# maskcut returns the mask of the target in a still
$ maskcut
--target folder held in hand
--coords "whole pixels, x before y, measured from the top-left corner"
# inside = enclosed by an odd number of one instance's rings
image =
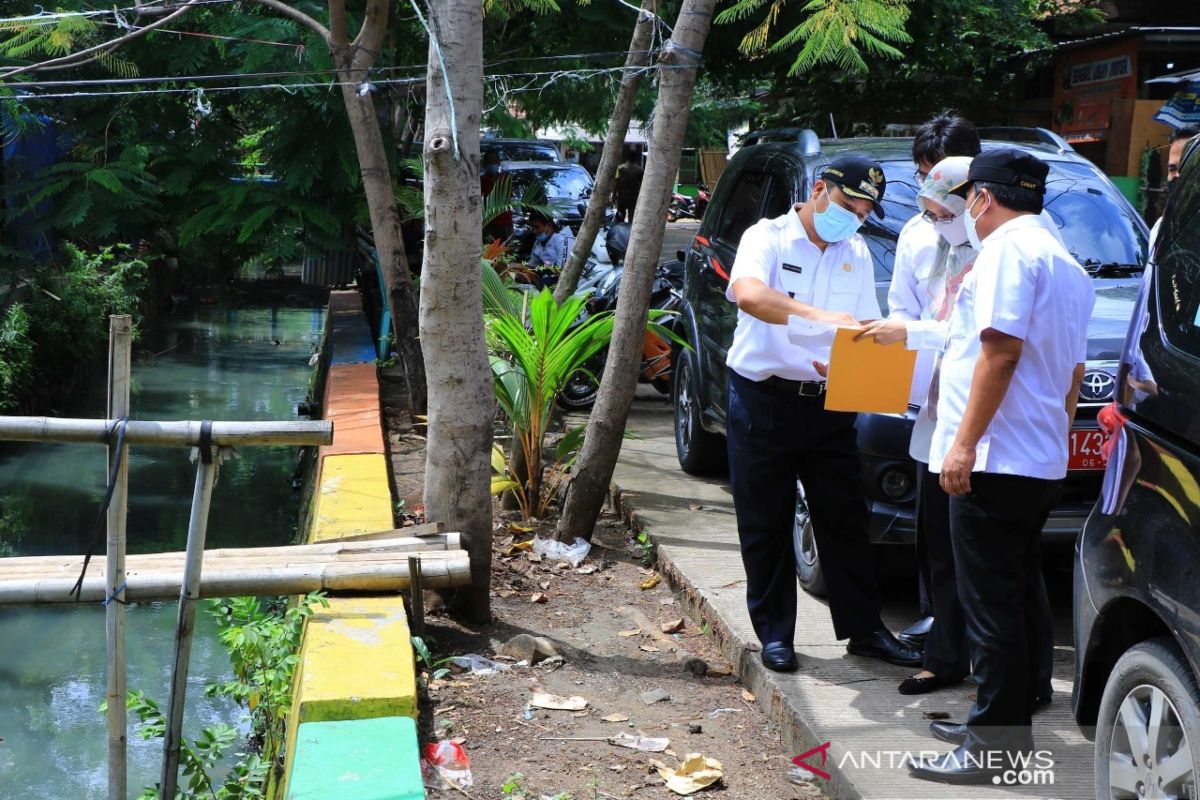
[[[904,413],[907,409],[917,354],[916,350],[908,350],[903,342],[882,346],[872,338],[854,339],[860,331],[839,328],[836,333],[831,353],[825,403],[826,410],[868,413]]]

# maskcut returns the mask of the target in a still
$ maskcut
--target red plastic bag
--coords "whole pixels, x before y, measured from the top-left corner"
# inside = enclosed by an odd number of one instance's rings
[[[422,770],[424,782],[427,788],[441,788],[444,781],[460,788],[470,788],[473,784],[473,777],[471,772],[469,758],[465,750],[459,743],[449,740],[443,740],[438,742],[428,743],[423,747]]]

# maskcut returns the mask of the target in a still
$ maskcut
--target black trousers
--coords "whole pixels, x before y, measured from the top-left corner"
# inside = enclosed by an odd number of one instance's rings
[[[918,464],[917,528],[919,540],[925,547],[918,547],[918,562],[923,575],[927,576],[927,596],[934,621],[925,642],[923,667],[941,677],[966,676],[970,671],[963,607],[959,601],[950,531],[950,497],[940,488],[938,475],[928,472],[927,465]]]
[[[616,203],[616,222],[622,222],[626,221],[632,223],[638,197],[637,193],[632,195],[618,195]]]
[[[857,452],[854,414],[824,411],[824,398],[778,395],[730,370],[727,427],[731,485],[735,504],[742,558],[747,576],[747,605],[756,634],[762,643],[793,643],[797,595],[793,538],[797,478],[803,483],[827,589],[827,597],[837,639],[846,639],[881,629],[876,567],[868,536],[868,509],[861,485],[861,468]]]
[[[964,610],[967,641],[978,687],[976,702],[969,713],[967,746],[975,750],[1026,750],[1032,748],[1031,716],[1042,672],[1046,634],[1051,628],[1041,567],[1041,530],[1059,491],[1060,482],[1008,475],[973,473],[970,495],[950,497],[950,526],[958,593]]]

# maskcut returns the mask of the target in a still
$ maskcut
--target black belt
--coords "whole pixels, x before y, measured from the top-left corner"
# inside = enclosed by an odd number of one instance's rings
[[[759,387],[773,394],[784,396],[796,396],[814,398],[823,396],[826,390],[826,381],[801,381],[786,379],[776,376],[771,376],[757,383]]]

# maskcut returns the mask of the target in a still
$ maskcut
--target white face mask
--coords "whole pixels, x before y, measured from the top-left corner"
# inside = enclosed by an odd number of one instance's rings
[[[963,214],[967,236],[973,248],[978,251],[982,249],[982,241],[979,236],[976,228],[978,219],[987,209],[983,209],[978,216],[972,216],[971,210],[977,200],[984,195],[978,193],[970,205],[968,205]]]
[[[940,236],[950,245],[956,247],[960,246],[968,242],[968,235],[966,225],[966,212],[955,217],[951,222],[936,225],[936,229]]]

